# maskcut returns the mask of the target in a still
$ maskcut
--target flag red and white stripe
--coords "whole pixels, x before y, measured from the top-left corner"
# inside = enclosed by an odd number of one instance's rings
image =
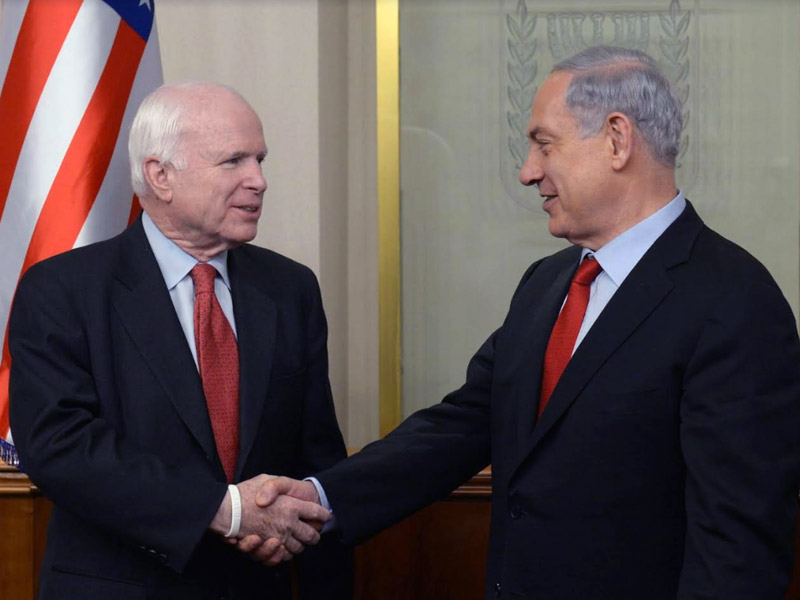
[[[0,337],[3,341],[0,368],[0,438],[9,438],[8,405],[9,357],[7,327],[12,298],[21,274],[35,262],[75,247],[105,239],[123,230],[139,208],[130,186],[126,136],[134,114],[143,97],[162,83],[160,56],[153,18],[154,0],[4,0],[0,17],[0,136]]]

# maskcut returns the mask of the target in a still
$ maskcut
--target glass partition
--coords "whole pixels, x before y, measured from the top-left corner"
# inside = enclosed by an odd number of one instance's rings
[[[800,221],[800,121],[800,3],[796,0],[625,0],[612,2],[593,0],[399,0],[400,93],[400,186],[402,369],[402,415],[434,403],[462,383],[468,359],[491,332],[500,325],[520,276],[531,262],[563,247],[565,242],[549,237],[537,190],[520,186],[516,175],[528,149],[525,131],[533,96],[555,61],[583,48],[600,42],[637,48],[652,54],[675,84],[683,104],[684,124],[678,170],[679,184],[709,225],[749,250],[770,268],[793,307],[797,308],[800,283],[798,228]]]

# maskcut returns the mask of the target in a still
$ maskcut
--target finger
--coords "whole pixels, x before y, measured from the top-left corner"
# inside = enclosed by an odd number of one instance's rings
[[[271,547],[275,550],[274,546],[276,541],[278,546],[280,545],[280,540],[273,538],[265,542],[257,535],[248,535],[237,542],[237,549],[246,553],[250,553],[263,544],[272,542]]]
[[[283,549],[281,542],[275,538],[271,538],[258,546],[252,551],[250,553],[251,558],[260,562],[264,562],[269,560],[275,558],[276,562],[280,562]]]
[[[305,522],[316,530],[316,531],[321,532],[325,524],[324,522],[320,521],[312,520],[310,520]]]
[[[305,548],[303,544],[293,537],[290,536],[284,544],[285,548],[294,555],[300,554]]]
[[[291,530],[292,537],[306,545],[314,545],[318,543],[321,537],[319,532],[307,523],[298,520],[293,526]]]
[[[324,523],[329,521],[331,518],[331,512],[318,504],[311,502],[296,500],[296,506],[298,517],[306,521],[320,521]]]
[[[277,552],[270,557],[260,562],[268,566],[275,566],[292,559],[293,555],[287,551],[283,546]]]

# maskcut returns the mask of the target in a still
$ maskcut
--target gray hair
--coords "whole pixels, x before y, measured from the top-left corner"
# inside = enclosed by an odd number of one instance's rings
[[[131,126],[128,144],[132,189],[142,199],[149,191],[143,172],[143,162],[148,157],[156,157],[164,164],[168,163],[179,169],[186,168],[185,161],[181,154],[181,145],[185,114],[187,106],[187,95],[183,91],[225,90],[241,98],[240,94],[230,87],[218,84],[202,82],[189,82],[183,83],[162,85],[145,97],[139,107]]]
[[[655,158],[674,169],[679,148],[682,125],[681,105],[671,85],[658,68],[653,58],[641,51],[609,46],[594,46],[586,49],[554,65],[551,72],[564,71],[574,73],[565,95],[565,103],[579,123],[583,137],[596,134],[602,129],[605,119],[611,112],[618,111],[632,119]]]

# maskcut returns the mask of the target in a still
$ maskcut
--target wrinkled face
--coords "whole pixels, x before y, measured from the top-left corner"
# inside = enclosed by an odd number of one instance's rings
[[[171,199],[166,210],[172,237],[184,247],[200,249],[211,256],[251,240],[256,236],[258,220],[261,214],[263,195],[267,185],[260,166],[267,152],[260,120],[247,103],[237,96],[225,90],[212,90],[193,100],[181,137],[180,156],[187,168],[177,169],[170,165],[169,176],[171,191]]]
[[[565,105],[565,93],[573,74],[565,72],[556,72],[548,77],[540,88],[534,100],[529,128],[530,147],[528,156],[520,172],[520,180],[523,185],[538,185],[540,195],[544,197],[543,208],[549,215],[549,232],[556,237],[565,238],[573,243],[597,250],[613,238],[619,217],[620,203],[615,198],[612,183],[613,174],[607,160],[609,147],[604,132],[582,138],[578,123]]]

